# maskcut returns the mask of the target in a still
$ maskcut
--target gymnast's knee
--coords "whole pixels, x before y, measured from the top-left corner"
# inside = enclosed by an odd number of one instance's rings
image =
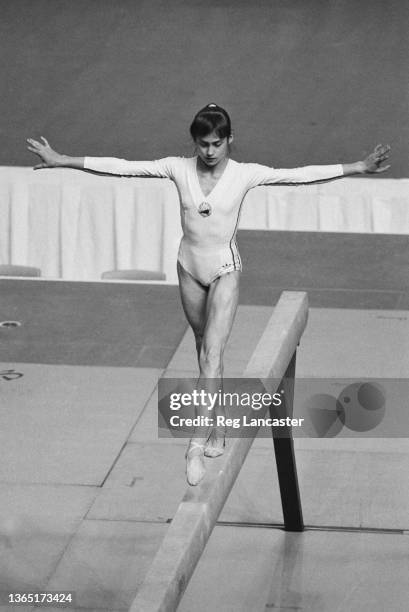
[[[208,346],[202,345],[200,353],[199,362],[201,375],[211,378],[214,378],[222,376],[222,353],[223,355],[222,347],[218,345],[212,346]]]

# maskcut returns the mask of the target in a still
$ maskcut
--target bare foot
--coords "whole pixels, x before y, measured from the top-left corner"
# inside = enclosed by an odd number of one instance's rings
[[[205,474],[204,452],[205,445],[194,441],[191,441],[185,456],[186,460],[186,474],[188,483],[192,486],[196,486],[203,478]]]
[[[204,456],[214,458],[220,456],[224,453],[225,441],[226,430],[222,428],[213,428],[207,441],[204,452]]]

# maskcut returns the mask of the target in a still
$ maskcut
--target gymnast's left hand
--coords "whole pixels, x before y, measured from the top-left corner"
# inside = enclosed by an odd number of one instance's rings
[[[390,149],[390,145],[384,145],[378,144],[375,148],[373,152],[369,155],[361,162],[362,166],[362,173],[367,174],[373,174],[382,173],[386,171],[390,168],[390,164],[384,166],[380,165],[389,158]]]

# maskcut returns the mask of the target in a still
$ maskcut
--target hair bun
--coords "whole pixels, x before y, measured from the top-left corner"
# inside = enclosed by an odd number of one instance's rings
[[[215,132],[216,132],[219,138],[227,138],[231,136],[231,125],[230,118],[226,110],[222,108],[215,103],[208,104],[197,112],[190,127],[190,131],[193,141],[200,137],[206,136]]]

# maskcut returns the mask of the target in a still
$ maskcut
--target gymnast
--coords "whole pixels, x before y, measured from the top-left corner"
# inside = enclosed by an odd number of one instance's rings
[[[254,163],[238,163],[230,158],[230,146],[233,140],[230,117],[224,109],[213,103],[203,108],[196,114],[190,127],[190,133],[196,148],[195,157],[169,157],[153,161],[129,161],[117,158],[95,157],[71,157],[55,152],[43,136],[40,141],[28,139],[28,149],[40,157],[41,161],[34,169],[61,167],[68,167],[124,176],[161,177],[174,181],[179,195],[181,220],[183,233],[178,254],[177,267],[182,305],[187,319],[194,333],[199,367],[198,387],[217,391],[223,375],[223,354],[232,326],[238,303],[240,273],[242,265],[236,241],[236,235],[242,203],[247,191],[259,185],[307,183],[360,174],[377,174],[386,171],[390,166],[381,165],[389,156],[390,146],[379,145],[363,161],[347,164],[308,166],[290,169],[279,169]],[[190,485],[197,485],[205,475],[205,457],[215,457],[223,454],[226,430],[215,427],[202,427],[194,430],[185,455],[187,480]],[[196,416],[208,416],[207,406],[203,405],[196,409]],[[224,408],[218,407],[219,415]]]

